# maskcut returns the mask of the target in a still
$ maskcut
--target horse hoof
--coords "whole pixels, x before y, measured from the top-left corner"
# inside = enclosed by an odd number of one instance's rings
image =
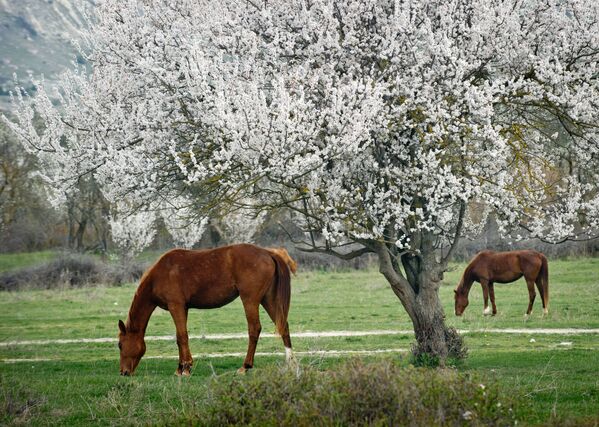
[[[544,309],[543,314],[544,316],[548,315],[548,309]]]
[[[487,308],[483,310],[483,314],[484,316],[488,316],[492,314],[492,312],[490,308]]]
[[[237,374],[241,375],[245,375],[247,371],[248,370],[244,367],[242,367],[237,370]]]

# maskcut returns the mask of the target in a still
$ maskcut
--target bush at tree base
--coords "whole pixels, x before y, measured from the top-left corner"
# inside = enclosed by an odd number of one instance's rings
[[[464,342],[463,338],[454,327],[445,327],[445,338],[448,350],[448,357],[447,364],[451,365],[458,363],[468,356],[468,349]],[[422,348],[421,344],[417,341],[412,345],[411,352],[411,363],[419,367],[438,367],[441,362],[438,357],[432,356],[426,348]]]

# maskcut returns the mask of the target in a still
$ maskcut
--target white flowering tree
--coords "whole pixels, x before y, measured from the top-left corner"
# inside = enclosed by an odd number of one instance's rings
[[[167,230],[172,237],[175,244],[185,248],[192,248],[202,237],[208,223],[208,217],[199,217],[192,203],[183,197],[179,197],[163,202],[160,212]]]
[[[145,248],[151,244],[155,236],[156,232],[154,225],[156,215],[154,211],[146,212],[133,212],[129,209],[124,207],[120,202],[115,205],[121,208],[112,213],[108,221],[111,228],[112,239],[120,249],[125,258],[129,259],[138,254]]]
[[[306,232],[305,248],[349,259],[368,252],[377,254],[381,271],[412,320],[420,349],[443,359],[450,349],[437,289],[457,240],[478,227],[469,211],[471,206],[484,206],[484,212],[494,212],[505,234],[523,229],[546,240],[587,237],[599,222],[598,167],[599,6],[595,0],[377,0],[268,0],[171,0],[102,0],[82,46],[94,71],[79,69],[66,73],[55,93],[59,105],[51,104],[49,89],[41,81],[32,102],[18,99],[13,130],[46,167],[48,178],[64,189],[80,176],[93,175],[110,201],[121,198],[148,205],[175,198],[187,198],[203,216],[251,197],[256,209],[288,208]],[[30,122],[37,113],[47,125],[39,134]]]
[[[258,233],[263,226],[266,219],[266,211],[258,209],[255,202],[250,199],[241,199],[236,202],[237,207],[223,215],[220,222],[222,226],[222,231],[226,239],[231,242],[254,242]]]

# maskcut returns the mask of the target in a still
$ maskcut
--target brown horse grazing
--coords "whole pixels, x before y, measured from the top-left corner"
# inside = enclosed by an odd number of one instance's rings
[[[492,303],[492,314],[496,315],[497,311],[495,303],[494,283],[510,283],[524,276],[528,287],[529,295],[529,303],[526,316],[530,315],[535,298],[535,282],[540,294],[545,314],[547,314],[549,301],[548,265],[546,257],[541,253],[531,250],[521,250],[505,252],[482,251],[475,256],[466,268],[459,284],[455,290],[455,314],[458,316],[462,315],[469,302],[468,295],[473,282],[478,281],[482,286],[484,301],[483,315],[491,314],[488,304],[489,295]]]
[[[287,320],[290,303],[290,276],[288,266],[280,256],[268,250],[249,244],[241,244],[206,250],[191,250],[175,249],[165,253],[143,276],[133,299],[126,324],[119,320],[120,375],[132,375],[146,350],[144,336],[149,319],[156,306],[169,311],[175,323],[177,344],[179,349],[179,363],[175,374],[189,376],[193,362],[188,343],[187,318],[189,308],[209,309],[221,307],[240,297],[244,308],[248,326],[249,341],[247,353],[243,365],[238,371],[242,373],[253,367],[255,351],[261,328],[259,316],[259,305],[261,304],[275,324],[285,346],[287,363],[291,362],[293,358]]]

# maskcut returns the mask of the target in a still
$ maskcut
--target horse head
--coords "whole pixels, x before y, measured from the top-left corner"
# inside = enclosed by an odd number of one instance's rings
[[[455,304],[455,316],[461,316],[465,310],[469,303],[468,296],[468,292],[462,286],[458,285],[458,287],[454,290]]]
[[[120,352],[120,374],[126,376],[133,375],[134,372],[145,352],[146,348],[143,332],[128,330],[122,320],[119,320],[118,324],[119,328],[119,342],[118,344]]]

